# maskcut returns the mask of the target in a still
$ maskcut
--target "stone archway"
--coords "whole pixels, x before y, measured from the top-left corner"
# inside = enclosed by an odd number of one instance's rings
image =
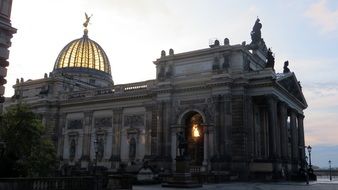
[[[187,152],[189,156],[191,159],[191,163],[192,165],[201,166],[204,160],[204,127],[202,126],[203,122],[203,118],[201,114],[195,111],[193,111],[186,113],[184,117],[182,123],[184,126],[185,138],[187,142]]]

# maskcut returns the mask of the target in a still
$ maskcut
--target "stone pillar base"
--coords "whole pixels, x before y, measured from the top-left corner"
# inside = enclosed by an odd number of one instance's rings
[[[202,187],[202,184],[198,183],[198,181],[197,180],[193,180],[190,171],[190,159],[186,157],[182,156],[183,157],[177,157],[176,160],[176,171],[173,175],[173,177],[169,179],[169,180],[162,184],[162,187],[166,187],[183,188],[193,188]]]
[[[161,187],[166,187],[183,188],[193,188],[202,187],[202,184],[198,183],[198,181],[192,179],[191,174],[189,173],[174,173],[173,177],[169,180],[161,185],[163,186]]]

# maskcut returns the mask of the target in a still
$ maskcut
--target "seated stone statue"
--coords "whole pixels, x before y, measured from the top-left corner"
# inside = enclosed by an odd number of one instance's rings
[[[286,74],[284,73],[289,73],[290,71],[289,67],[288,69],[289,62],[287,61],[284,62],[284,66],[283,69],[284,67],[283,73]]]

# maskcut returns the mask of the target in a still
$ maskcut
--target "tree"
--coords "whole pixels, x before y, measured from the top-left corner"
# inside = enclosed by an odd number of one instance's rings
[[[49,138],[44,136],[45,128],[42,123],[37,114],[33,113],[26,105],[18,104],[10,108],[0,116],[0,139],[4,142],[6,146],[2,156],[0,158],[0,177],[25,177],[48,176],[56,169],[56,158],[55,147]]]

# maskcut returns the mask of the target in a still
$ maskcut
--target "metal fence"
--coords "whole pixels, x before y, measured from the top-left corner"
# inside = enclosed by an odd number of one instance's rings
[[[119,174],[119,175],[98,176],[80,177],[62,177],[40,178],[0,178],[0,190],[102,190],[125,189],[132,189],[132,177],[128,175]]]
[[[315,175],[316,174],[318,182],[319,181],[338,181],[338,170],[336,169],[331,169],[331,171],[328,169],[316,169],[318,170],[314,170]]]
[[[4,178],[0,179],[0,189],[3,190],[97,190],[95,189],[100,190],[97,185],[98,184],[98,180],[92,177],[54,177],[52,178]]]

